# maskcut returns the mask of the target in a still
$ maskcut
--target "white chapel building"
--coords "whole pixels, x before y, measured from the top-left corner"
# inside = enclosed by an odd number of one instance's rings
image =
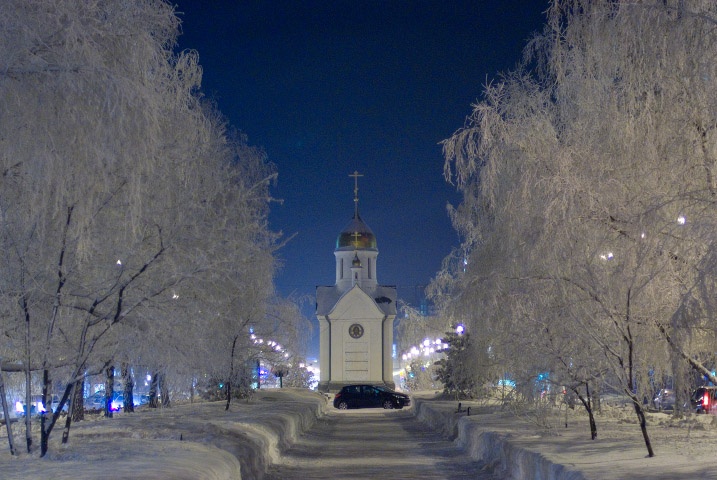
[[[325,392],[337,391],[344,385],[355,383],[366,383],[384,385],[394,389],[392,370],[393,325],[396,314],[396,286],[379,286],[377,276],[377,263],[378,249],[375,235],[359,215],[357,178],[363,176],[355,172],[351,176],[355,180],[353,218],[338,235],[334,252],[336,264],[336,278],[334,286],[319,286],[316,290],[316,313],[320,327],[320,369],[319,390]]]

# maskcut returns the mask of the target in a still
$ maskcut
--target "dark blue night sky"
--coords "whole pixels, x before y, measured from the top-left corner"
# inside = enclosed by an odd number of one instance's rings
[[[416,306],[422,290],[439,269],[443,258],[460,242],[446,214],[446,203],[458,204],[460,197],[442,176],[443,163],[440,142],[463,125],[486,82],[515,66],[530,35],[542,28],[547,0],[475,0],[471,1],[377,0],[332,1],[296,0],[180,0],[176,9],[183,22],[179,48],[197,49],[204,72],[203,92],[215,101],[234,127],[247,134],[250,144],[263,147],[279,171],[278,183],[272,194],[284,203],[272,206],[271,229],[297,235],[280,253],[284,266],[275,281],[281,294],[313,294],[317,285],[333,285],[335,263],[333,252],[337,235],[353,215],[353,181],[348,175],[356,169],[365,176],[359,180],[360,213],[377,237],[379,253],[377,269],[379,283],[398,286],[398,297]]]

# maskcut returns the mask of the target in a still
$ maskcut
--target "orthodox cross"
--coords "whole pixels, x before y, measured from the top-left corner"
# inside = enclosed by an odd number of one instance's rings
[[[362,235],[358,232],[355,232],[350,235],[354,238],[354,245],[355,249],[357,249],[359,244],[359,239],[361,236]]]
[[[363,177],[364,175],[359,173],[358,171],[354,171],[353,174],[350,174],[349,177],[353,177],[355,182],[354,191],[355,214],[355,216],[358,216],[358,179],[359,177]]]

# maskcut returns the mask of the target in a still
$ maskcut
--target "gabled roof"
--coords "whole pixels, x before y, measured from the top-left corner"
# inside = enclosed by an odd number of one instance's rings
[[[397,312],[396,305],[397,292],[395,286],[378,286],[371,291],[366,291],[357,285],[346,291],[342,291],[336,286],[318,286],[316,290],[316,315],[321,316],[330,315],[334,308],[344,296],[349,294],[349,292],[361,292],[369,298],[383,315],[391,316],[395,316]]]

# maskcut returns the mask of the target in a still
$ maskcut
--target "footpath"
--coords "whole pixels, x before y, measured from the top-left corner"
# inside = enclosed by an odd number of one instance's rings
[[[279,463],[282,455],[332,407],[328,397],[304,390],[282,389],[257,391],[251,400],[235,402],[227,412],[222,402],[179,405],[168,409],[142,410],[132,414],[118,414],[112,419],[90,418],[73,426],[69,444],[60,446],[61,431],[55,431],[48,456],[41,459],[36,453],[11,456],[7,448],[0,450],[0,476],[3,480],[28,479],[188,479],[196,480],[263,479],[272,465]],[[563,411],[549,420],[499,409],[475,402],[462,402],[437,400],[428,395],[414,395],[412,405],[408,410],[416,419],[453,442],[466,455],[489,466],[498,477],[519,480],[558,480],[679,479],[684,478],[717,479],[717,417],[710,415],[691,416],[679,422],[664,414],[648,415],[649,428],[656,457],[648,458],[640,430],[629,411],[617,408],[598,420],[598,440],[590,440],[586,416],[578,410]],[[20,426],[16,426],[15,439],[20,449],[25,445]],[[0,433],[0,441],[7,447],[7,437]]]

